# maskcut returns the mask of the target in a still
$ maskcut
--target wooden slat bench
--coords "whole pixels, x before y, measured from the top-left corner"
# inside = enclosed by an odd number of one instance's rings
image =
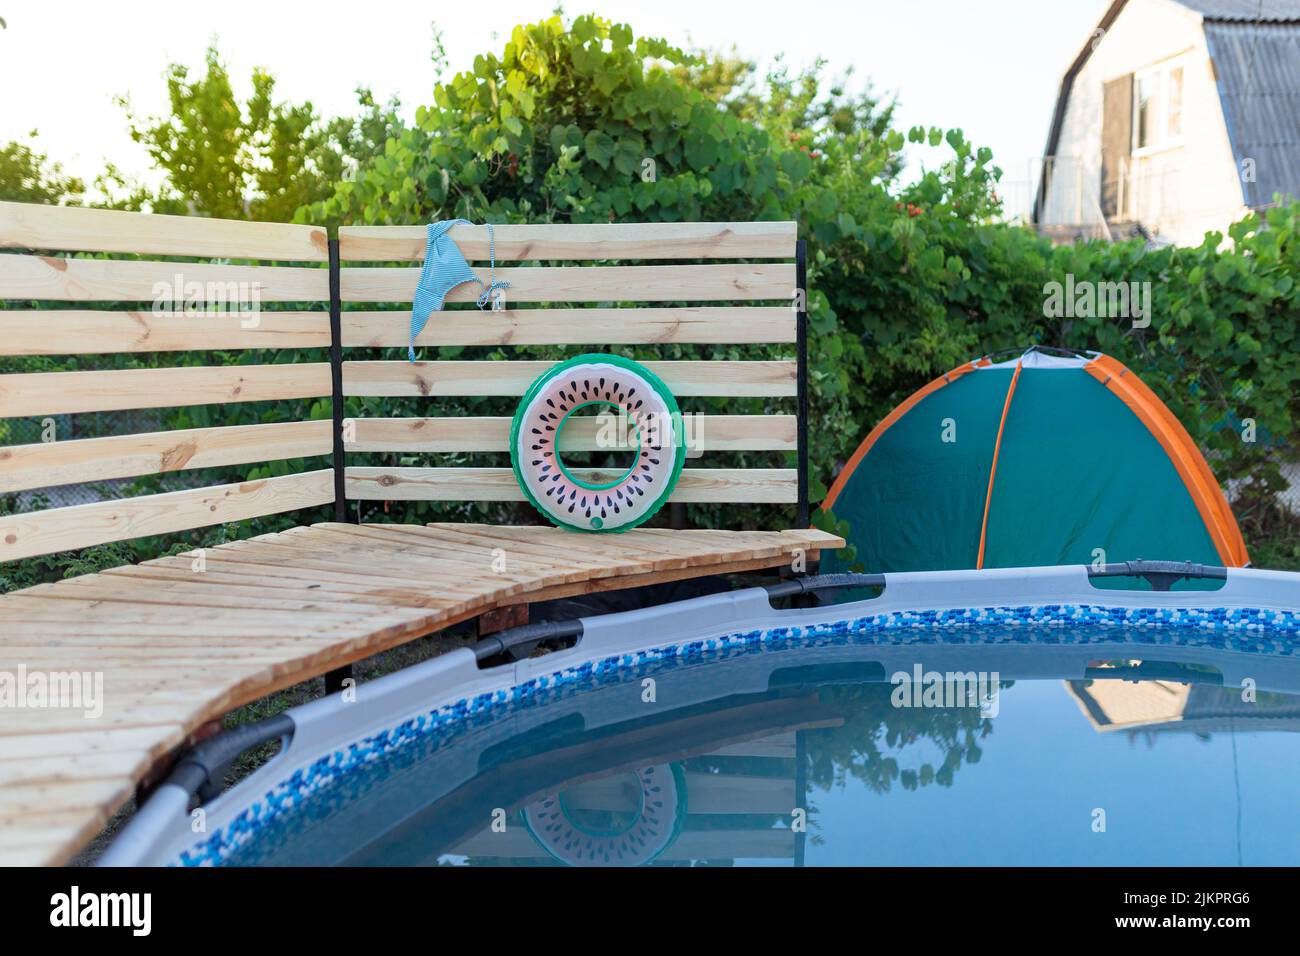
[[[0,864],[62,862],[98,831],[147,773],[202,727],[235,707],[418,637],[502,607],[692,577],[779,567],[844,542],[807,527],[806,476],[802,468],[702,467],[717,452],[807,453],[802,418],[766,406],[802,397],[802,316],[788,303],[798,281],[793,223],[497,226],[498,275],[511,281],[509,310],[451,309],[432,318],[417,344],[433,357],[437,346],[624,345],[655,347],[789,343],[797,356],[775,361],[647,360],[688,407],[693,397],[763,398],[763,414],[708,414],[706,451],[688,463],[673,501],[779,503],[795,513],[796,531],[638,530],[614,535],[581,535],[549,527],[467,523],[395,524],[356,519],[366,501],[521,501],[509,466],[391,465],[396,456],[501,455],[507,450],[509,417],[429,413],[443,398],[519,395],[550,362],[492,359],[404,361],[409,311],[345,311],[345,304],[409,303],[423,250],[423,227],[345,227],[330,241],[324,229],[0,203],[0,357],[274,349],[276,364],[231,364],[0,374],[0,419],[274,401],[330,402],[331,419],[244,424],[0,446],[0,495],[18,495],[76,484],[271,462],[328,461],[328,466],[258,478],[0,516],[0,562],[306,509],[330,508],[335,519],[0,595],[0,671],[102,673],[105,711],[97,720],[70,709],[20,708],[0,710]],[[179,275],[185,282],[256,283],[263,302],[284,304],[260,313],[255,324],[224,310],[192,314],[150,305]],[[342,417],[345,401],[406,396],[419,406],[410,417]],[[486,229],[460,226],[450,233],[472,262],[487,258]],[[595,429],[580,420],[566,437],[574,451],[595,449]],[[402,360],[346,360],[349,350],[400,349]],[[511,265],[626,260],[652,260],[650,265]],[[329,350],[300,362],[284,362],[306,349]],[[378,454],[381,464],[352,464],[346,458]],[[31,300],[60,303],[60,308],[29,308]],[[162,256],[240,261],[164,261]],[[473,299],[465,286],[451,300]]]

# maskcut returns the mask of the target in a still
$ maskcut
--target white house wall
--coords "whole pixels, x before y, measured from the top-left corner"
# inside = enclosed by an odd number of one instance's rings
[[[1137,220],[1163,238],[1185,246],[1199,244],[1208,230],[1223,231],[1246,212],[1213,74],[1200,16],[1168,0],[1130,0],[1105,35],[1094,41],[1097,47],[1073,81],[1040,222],[1045,225],[1099,224],[1104,220],[1100,209],[1103,89],[1106,82],[1180,55],[1184,66],[1182,120],[1183,144],[1130,160],[1134,169],[1125,184],[1124,208],[1117,220]]]

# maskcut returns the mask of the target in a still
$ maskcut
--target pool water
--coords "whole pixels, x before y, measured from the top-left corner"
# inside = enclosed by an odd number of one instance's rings
[[[1063,640],[1063,628],[1004,630],[990,627],[817,646],[790,642],[627,669],[481,712],[451,733],[422,736],[344,776],[273,820],[225,860],[231,864],[454,865],[1295,865],[1300,862],[1300,656],[1285,639],[1243,639],[1207,631],[1109,628],[1082,641]]]

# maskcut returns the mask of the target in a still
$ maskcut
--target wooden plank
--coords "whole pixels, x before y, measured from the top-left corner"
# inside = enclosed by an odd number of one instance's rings
[[[555,365],[550,361],[444,361],[426,362],[384,361],[351,361],[343,363],[343,389],[346,396],[430,397],[435,396],[522,396],[534,380]],[[797,364],[792,361],[649,361],[641,363],[661,378],[675,396],[725,396],[729,397],[792,396],[797,394]]]
[[[294,626],[291,617],[281,617],[279,624],[233,624],[208,630],[203,621],[213,613],[204,607],[189,610],[192,620],[189,634],[179,633],[179,629],[159,620],[107,622],[96,626],[94,637],[85,635],[85,615],[77,622],[65,616],[55,620],[22,621],[11,652],[58,669],[77,669],[107,641],[113,645],[112,666],[130,662],[131,688],[150,690],[159,685],[180,691],[181,678],[202,685],[204,667],[224,670],[241,680],[264,668],[277,669],[287,653],[296,654],[308,651],[327,657],[341,645],[364,640],[370,631],[360,619],[316,631],[308,638],[284,640],[285,628]],[[186,612],[173,607],[158,610],[173,617]],[[97,605],[87,604],[84,614],[97,615]],[[392,620],[405,621],[406,616],[374,620],[376,625]],[[218,662],[212,656],[219,647],[223,655]],[[199,647],[197,638],[201,634],[208,647]]]
[[[109,692],[106,684],[105,700],[113,699],[116,705],[97,722],[108,728],[125,728],[133,726],[115,715],[140,713],[144,714],[164,712],[176,709],[179,703],[169,699],[162,700],[161,707],[149,705],[143,689],[138,689],[113,698],[107,696]],[[23,728],[23,733],[74,734],[83,729],[87,721],[81,713],[49,709],[43,712],[31,710],[23,711],[25,721],[28,716],[36,718],[31,726]],[[79,802],[80,794],[66,792],[63,787],[57,787],[50,794],[51,798],[38,807],[28,808],[27,813],[40,813],[56,806],[62,809]],[[114,781],[124,787],[123,801],[130,798],[132,774],[123,770]],[[0,797],[6,810],[10,809],[9,795],[6,791]],[[201,684],[185,687],[192,694],[201,688]],[[121,806],[116,800],[108,805]],[[160,682],[165,682],[165,675],[160,675]]]
[[[0,299],[75,301],[151,302],[171,311],[184,306],[191,300],[185,286],[195,282],[203,287],[196,298],[223,309],[264,302],[314,302],[329,301],[328,270],[314,267],[287,267],[66,258],[9,254],[0,256]]]
[[[0,760],[7,761],[14,760],[21,761],[34,757],[148,751],[162,738],[164,744],[155,751],[160,753],[169,741],[179,741],[183,736],[180,724],[130,729],[107,730],[101,728],[85,729],[73,739],[68,735],[54,735],[36,734],[24,735],[5,733],[2,738],[4,746],[0,750]],[[6,816],[0,803],[0,826],[13,820]]]
[[[345,440],[345,449],[350,452],[507,452],[512,419],[504,417],[453,417],[449,418],[359,418],[344,420],[344,436],[352,435],[351,440]],[[564,436],[568,451],[578,450],[586,442],[595,448],[595,431],[586,421],[575,417],[570,425],[574,427],[574,436],[569,436],[570,426],[566,426]]]
[[[42,596],[31,596],[21,593],[15,594],[4,605],[7,611],[19,610],[24,613],[18,632],[33,625],[58,622],[86,624],[92,608],[94,628],[116,624],[135,625],[156,624],[167,630],[158,632],[183,637],[196,634],[195,621],[177,614],[174,607],[152,603],[108,602],[72,589],[57,592],[45,591]],[[204,621],[203,630],[229,629],[238,626],[242,632],[249,626],[282,631],[286,625],[299,622],[315,633],[326,627],[345,627],[363,622],[375,612],[369,608],[322,607],[307,619],[298,611],[242,608],[232,603],[214,621]]]
[[[794,759],[797,754],[797,741],[795,733],[789,732],[769,736],[728,745],[711,751],[710,756],[743,757]]]
[[[370,617],[296,632],[292,640],[285,637],[287,628],[294,628],[292,618],[278,623],[226,623],[223,616],[204,614],[188,621],[188,627],[178,623],[176,609],[164,609],[163,619],[107,621],[93,624],[93,635],[87,635],[87,614],[98,615],[94,606],[74,620],[67,613],[49,620],[19,619],[15,629],[16,642],[52,646],[80,647],[82,658],[107,641],[116,655],[131,647],[151,649],[156,657],[162,650],[191,650],[199,639],[208,643],[214,652],[219,648],[246,648],[255,641],[260,649],[277,648],[296,661],[304,654],[321,655],[326,662],[341,650],[365,646],[370,637],[392,624],[411,637],[440,627],[439,611],[418,612],[388,608],[383,616],[370,607]],[[157,682],[160,675],[147,675],[147,682]],[[220,659],[210,659],[211,667],[221,666]],[[39,659],[27,653],[25,659]],[[174,681],[161,686],[175,687]],[[25,613],[15,606],[14,613]]]
[[[406,590],[344,583],[316,577],[295,579],[269,576],[253,566],[238,566],[218,559],[213,561],[201,572],[195,572],[190,567],[147,565],[109,569],[99,575],[116,583],[121,578],[148,583],[150,587],[144,600],[165,599],[173,590],[197,595],[200,590],[213,592],[222,601],[221,595],[236,596],[258,594],[265,600],[305,600],[386,606],[442,608],[457,604],[457,600],[447,597],[441,598],[412,589]],[[205,604],[207,599],[196,597],[197,604]]]
[[[498,261],[543,260],[644,259],[793,258],[798,225],[791,221],[777,222],[730,222],[494,225],[495,255]],[[338,233],[342,260],[423,261],[428,227],[424,226],[340,226]],[[448,232],[466,258],[475,261],[489,259],[489,232],[487,226],[459,224]]]
[[[0,517],[0,562],[151,535],[164,534],[327,504],[334,500],[332,470],[327,469],[219,486],[185,490]]]
[[[285,533],[291,535],[305,531],[343,534],[355,541],[359,539],[369,543],[384,542],[387,546],[405,552],[411,550],[445,559],[454,558],[460,569],[478,573],[481,578],[487,572],[498,574],[496,559],[504,547],[499,539],[484,539],[471,532],[452,531],[435,533],[429,529],[403,525],[348,525],[333,523],[319,523],[308,529],[297,529]],[[590,556],[558,555],[554,548],[535,547],[511,541],[510,545],[523,557],[528,568],[562,569],[566,572],[588,570],[611,571],[608,563]],[[635,568],[635,562],[628,561],[628,568]]]
[[[332,422],[321,420],[194,429],[0,447],[0,493],[185,470],[327,455],[332,451]]]
[[[571,531],[548,526],[511,526],[507,527],[481,526],[476,533],[501,540],[510,550],[517,546],[516,542],[527,541],[549,546],[554,554],[567,555],[574,553],[576,548],[601,560],[617,560],[630,555],[649,569],[667,570],[703,564],[722,558],[722,553],[698,546],[698,542],[684,542],[679,546],[645,534],[638,528],[621,533],[617,539],[602,535],[585,535],[579,546],[575,546]],[[741,560],[749,558],[750,554],[743,547],[735,549],[725,556]]]
[[[400,587],[411,585],[411,575],[403,571],[389,555],[372,552],[366,555],[367,561],[353,560],[363,555],[358,549],[348,550],[342,547],[324,549],[286,540],[268,540],[268,535],[255,539],[231,543],[225,547],[226,556],[245,559],[272,569],[284,565],[290,566],[296,571],[327,571],[353,583],[368,583],[372,586]],[[444,583],[440,591],[454,595],[457,589]],[[437,570],[446,571],[455,567],[451,563],[440,566]],[[274,570],[263,570],[264,575],[274,574]]]
[[[460,553],[483,566],[491,566],[499,555],[504,555],[508,568],[512,559],[521,559],[527,567],[550,567],[558,565],[591,572],[602,577],[614,577],[652,570],[659,566],[658,558],[631,548],[617,554],[586,552],[579,555],[556,548],[555,543],[525,538],[517,527],[437,523],[424,528],[402,525],[365,525],[369,529],[379,529],[422,540],[436,542],[436,546]]]
[[[344,432],[354,437],[344,445],[349,452],[509,452],[510,417],[449,417],[443,418],[348,419],[344,424]],[[688,434],[694,448],[703,451],[768,450],[785,451],[797,448],[797,418],[789,415],[701,415],[691,420],[694,434]],[[575,417],[566,426],[561,437],[561,451],[591,451],[609,447],[634,447],[629,443],[600,445],[599,424],[595,417]]]
[[[441,608],[464,603],[466,598],[436,597],[426,586],[410,583],[405,587],[394,587],[388,582],[377,582],[368,579],[358,580],[356,576],[321,572],[310,569],[285,568],[282,564],[266,566],[240,559],[229,559],[226,549],[204,549],[205,570],[200,573],[193,570],[194,557],[156,559],[136,566],[119,567],[100,573],[104,575],[120,575],[163,582],[173,581],[178,573],[190,576],[195,582],[238,587],[257,586],[273,593],[301,594],[323,589],[359,603],[428,608]]]
[[[423,551],[413,543],[383,542],[347,531],[314,527],[266,535],[240,544],[233,550],[265,556],[268,550],[278,554],[288,553],[295,556],[292,563],[298,567],[321,566],[362,575],[390,578],[405,584],[410,583],[413,573],[421,580],[428,579],[422,571],[432,575],[438,591],[453,594],[478,581],[488,581],[494,584],[507,579],[486,566],[476,573],[458,555]]]
[[[486,345],[553,345],[708,344],[793,343],[796,338],[796,313],[788,306],[702,307],[586,308],[541,308],[496,310],[454,309],[433,314],[417,339],[417,345],[437,346]],[[405,347],[409,344],[410,316],[408,311],[358,311],[342,313],[342,335],[344,347]]]
[[[375,553],[343,552],[322,554],[284,544],[263,545],[249,556],[257,563],[261,563],[264,574],[273,575],[276,567],[290,563],[299,572],[315,572],[355,584],[366,584],[370,589],[394,591],[418,589],[411,573],[403,574],[392,567],[394,563]],[[427,632],[455,621],[445,619],[445,614],[479,607],[488,602],[518,594],[552,582],[539,583],[537,579],[513,574],[461,579],[456,576],[456,567],[445,565],[425,568],[424,581],[440,581],[437,587],[424,584],[424,592],[455,600],[451,606],[436,602],[420,605],[428,610],[422,618]]]
[[[708,302],[772,300],[792,301],[795,287],[795,266],[791,264],[726,264],[702,265],[496,268],[496,280],[510,283],[504,294],[507,303],[564,302]],[[341,269],[341,294],[343,302],[412,302],[420,271],[416,268],[346,267]],[[465,283],[448,292],[447,302],[475,302],[483,290],[477,283]],[[476,268],[475,272],[484,283],[490,274],[488,268]],[[7,286],[0,282],[0,298]]]
[[[701,814],[759,814],[789,817],[796,806],[795,784],[792,778],[687,772],[685,776],[689,812]],[[626,777],[613,775],[577,784],[565,790],[564,801],[566,809],[582,810],[633,811],[637,807],[629,802]]]
[[[95,371],[25,373],[0,376],[0,418],[118,410],[323,397],[331,395],[330,368],[327,362],[275,365],[206,366]]]
[[[588,580],[546,589],[542,591],[498,599],[492,602],[495,607],[504,607],[520,603],[536,603],[540,601],[602,593],[636,587],[650,586],[699,577],[703,575],[719,575],[744,574],[769,569],[784,563],[785,559],[773,559],[769,558],[744,561],[729,561],[706,565],[691,565],[681,568],[620,576],[595,577]]]
[[[149,754],[142,750],[134,753],[125,752],[90,754],[44,756],[33,757],[22,761],[0,761],[0,786],[94,779],[109,779],[120,776],[115,772],[124,760],[145,761]],[[0,842],[10,835],[0,830]]]
[[[0,847],[0,865],[7,867],[33,867],[45,865],[57,865],[66,861],[78,847],[102,828],[102,821],[78,826],[68,824],[57,829],[62,838],[58,841],[50,840],[31,845]],[[55,847],[59,855],[51,857],[51,847]]]
[[[619,568],[622,573],[640,573],[666,571],[688,567],[691,555],[682,551],[674,552],[646,546],[634,530],[627,532],[628,538],[616,547],[602,536],[589,536],[581,542],[581,553]],[[507,555],[520,551],[526,545],[547,547],[551,558],[575,554],[571,532],[547,526],[508,526],[472,525],[470,533],[480,540],[486,540],[505,550]],[[444,535],[453,525],[441,523],[429,526]],[[625,563],[629,561],[634,562],[630,569]]]
[[[345,471],[346,496],[350,500],[494,501],[524,501],[525,497],[511,468],[403,467],[394,468],[350,466]],[[719,469],[684,469],[669,501],[690,503],[795,503],[797,499],[797,470],[765,468]],[[607,481],[618,477],[614,472],[580,468],[571,470],[579,477],[595,481]]]
[[[665,571],[719,563],[725,560],[749,560],[754,556],[742,544],[729,551],[697,546],[698,542],[686,542],[676,545],[643,533],[640,527],[623,533],[632,536],[626,541],[615,541],[606,536],[586,536],[580,546],[582,551],[604,560],[616,560],[624,554],[630,555],[656,571]],[[549,542],[557,554],[572,554],[575,548],[570,531],[553,528],[512,528],[513,535],[527,536],[533,540]]]
[[[476,567],[465,560],[464,555],[446,551],[439,553],[421,547],[416,543],[385,541],[347,531],[332,531],[316,527],[304,529],[327,541],[331,563],[353,564],[365,567],[377,566],[398,571],[401,578],[407,581],[412,572],[420,572],[420,578],[439,582],[437,588],[442,593],[462,593],[484,586],[492,590],[506,586],[505,593],[513,594],[584,579],[589,573],[569,562],[529,562],[525,569],[505,567],[498,571],[489,560]]]
[[[339,604],[343,613],[351,613],[351,607],[358,599],[358,593],[323,587],[321,582],[288,582],[278,579],[251,582],[246,579],[226,574],[216,567],[200,563],[196,553],[190,552],[191,562],[183,571],[179,568],[154,569],[152,574],[134,574],[138,566],[123,566],[95,574],[25,588],[20,596],[34,598],[65,596],[81,599],[144,605],[157,604],[214,607],[244,607],[244,601],[255,600],[299,608],[309,604],[329,606]],[[214,556],[224,553],[213,549]],[[284,587],[287,583],[297,587]]]
[[[446,601],[436,597],[426,583],[407,580],[397,584],[386,578],[376,580],[374,576],[350,568],[343,570],[286,564],[282,555],[256,556],[236,550],[233,543],[216,548],[204,550],[208,569],[203,576],[218,575],[227,580],[241,579],[245,584],[259,581],[269,588],[291,588],[296,589],[318,587],[375,597],[394,597],[411,606],[426,607],[442,607]],[[194,558],[185,557],[156,559],[142,564],[130,571],[118,568],[113,571],[146,576],[191,569]],[[455,595],[455,602],[466,600],[464,595]]]
[[[154,675],[159,699],[150,700],[147,691],[141,687],[117,695],[117,689],[111,686],[115,671],[108,671],[105,677],[105,700],[113,700],[116,704],[96,723],[107,729],[127,729],[139,726],[156,724],[180,709],[187,711],[192,709],[178,695],[186,692],[193,695],[198,688],[189,685],[178,692],[170,690],[164,675]],[[50,735],[81,732],[86,727],[87,721],[82,712],[68,709],[17,709],[9,713],[18,726],[6,727],[15,733],[25,735],[39,733]],[[73,805],[80,802],[81,794],[60,792],[57,798]],[[0,797],[7,812],[12,806],[8,792],[2,792]],[[129,776],[124,772],[118,783],[128,787]],[[37,809],[44,810],[51,806],[48,802]],[[131,791],[127,790],[124,796],[129,797]]]
[[[571,542],[573,531],[542,525],[517,526],[435,522],[424,528],[406,525],[364,525],[364,529],[385,529],[394,534],[416,535],[439,544],[455,536],[471,542],[485,561],[493,549],[504,548],[509,555],[517,555],[531,563],[538,552],[551,562],[561,553],[565,562],[579,562],[585,558],[617,568],[630,558],[659,570],[701,563],[700,558],[721,563],[759,561],[770,567],[779,564],[796,550],[816,551],[844,547],[844,539],[815,528],[746,532],[709,529],[679,530],[638,528],[616,535],[585,535],[581,557],[565,546]],[[663,560],[675,557],[683,560]]]
[[[325,262],[328,258],[327,235],[325,227],[193,217],[8,202],[0,202],[0,249],[17,249],[126,253],[219,258]]]
[[[0,311],[0,355],[63,355],[229,349],[287,349],[328,347],[330,343],[329,317],[326,312],[261,311],[253,318],[232,313],[212,312],[191,313],[136,311],[101,311],[74,309]]]
[[[790,829],[746,829],[742,830],[685,830],[659,855],[658,860],[668,862],[695,860],[749,859],[781,859],[793,857],[795,848],[795,836]],[[548,854],[528,833],[522,825],[514,825],[501,832],[486,829],[450,850],[451,855],[492,858],[519,859],[549,858]]]
[[[666,529],[644,528],[637,531],[643,531],[651,543],[657,543],[664,547],[676,549],[686,546],[710,559],[731,556],[741,559],[751,559],[776,556],[788,550],[788,544],[775,532],[720,532],[709,529]]]
[[[67,783],[30,787],[4,787],[4,811],[22,821],[43,816],[52,802],[60,806],[70,806],[80,811],[81,822],[66,819],[56,824],[58,836],[39,843],[6,843],[0,850],[0,865],[8,866],[29,865],[48,865],[56,859],[63,863],[79,845],[94,837],[107,821],[108,815],[99,807],[124,803],[132,795],[129,782],[120,775],[115,778],[75,784]],[[22,824],[5,824],[4,831],[22,833]],[[51,860],[50,847],[65,851]]]
[[[353,602],[354,595],[339,595],[319,589],[310,597],[301,596],[275,597],[276,589],[247,585],[226,585],[215,587],[200,580],[188,581],[155,581],[134,580],[140,586],[126,592],[123,588],[124,579],[87,575],[66,581],[67,587],[52,594],[39,588],[54,586],[46,585],[25,589],[24,594],[33,598],[70,596],[78,599],[116,603],[164,605],[175,608],[228,608],[232,607],[307,612],[339,607],[346,611],[355,609]]]

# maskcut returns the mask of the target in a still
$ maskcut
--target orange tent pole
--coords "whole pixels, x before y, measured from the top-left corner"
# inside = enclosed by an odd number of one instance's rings
[[[1223,564],[1229,567],[1241,567],[1249,564],[1249,555],[1238,525],[1225,496],[1200,450],[1182,425],[1146,384],[1121,363],[1108,356],[1100,356],[1084,366],[1087,371],[1127,405],[1162,446],[1189,492]]]
[[[1009,384],[996,437],[990,469],[980,535],[977,563],[977,569],[983,569],[989,514],[1001,442],[1011,403],[1022,368],[1022,362],[1018,361]]]

